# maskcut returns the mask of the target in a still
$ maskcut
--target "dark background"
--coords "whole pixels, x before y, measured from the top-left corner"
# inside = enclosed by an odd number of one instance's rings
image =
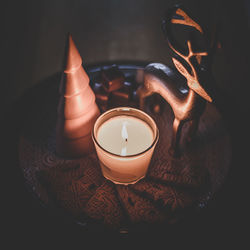
[[[135,61],[160,62],[172,66],[170,52],[161,30],[161,20],[166,9],[181,2],[188,11],[206,30],[210,35],[214,23],[218,22],[218,38],[222,47],[217,52],[214,59],[213,71],[217,87],[222,95],[218,107],[224,115],[233,138],[234,148],[236,152],[233,159],[233,167],[226,184],[226,191],[222,191],[217,207],[213,209],[213,213],[209,213],[205,221],[201,220],[195,231],[197,233],[191,235],[189,228],[182,228],[182,235],[194,242],[200,237],[204,237],[204,242],[216,243],[219,238],[225,244],[234,240],[240,244],[245,237],[243,227],[247,220],[245,202],[249,196],[245,170],[250,166],[245,151],[250,146],[242,146],[245,142],[248,133],[247,118],[249,114],[249,50],[250,2],[246,0],[230,1],[202,1],[188,0],[184,1],[164,0],[102,0],[49,0],[42,1],[6,1],[1,4],[1,28],[2,37],[0,41],[1,75],[1,101],[0,105],[1,123],[4,127],[1,131],[6,141],[2,140],[5,151],[3,151],[3,169],[9,170],[2,177],[7,183],[3,192],[8,193],[7,206],[9,213],[3,213],[6,219],[10,230],[6,230],[11,239],[19,239],[24,244],[35,241],[40,242],[62,241],[75,235],[78,241],[82,237],[83,243],[86,235],[58,227],[53,227],[46,216],[42,216],[35,205],[28,200],[19,179],[14,178],[15,169],[12,160],[12,147],[11,136],[15,131],[15,127],[10,125],[13,104],[30,88],[36,85],[47,77],[61,70],[66,36],[70,31],[83,59],[83,65],[103,62],[124,61]],[[166,239],[165,232],[161,233],[158,238]],[[17,192],[7,192],[10,187]]]

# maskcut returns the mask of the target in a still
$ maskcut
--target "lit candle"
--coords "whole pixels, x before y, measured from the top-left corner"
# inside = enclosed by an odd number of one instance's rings
[[[131,108],[124,107],[120,108],[117,108],[107,111],[98,118],[94,126],[93,134],[92,134],[102,171],[104,177],[118,184],[131,184],[136,182],[145,176],[156,144],[159,136],[157,127],[152,118],[145,113],[137,109]]]

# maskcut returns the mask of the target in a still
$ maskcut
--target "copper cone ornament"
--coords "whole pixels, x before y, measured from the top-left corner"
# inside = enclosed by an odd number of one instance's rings
[[[89,85],[89,78],[82,66],[82,59],[72,39],[71,35],[69,35],[66,50],[64,71],[62,75],[59,92],[60,96],[58,107],[58,113],[56,129],[56,150],[59,155],[66,157],[79,157],[91,153],[94,149],[91,133],[95,121],[100,113],[97,105],[95,101],[95,96]]]

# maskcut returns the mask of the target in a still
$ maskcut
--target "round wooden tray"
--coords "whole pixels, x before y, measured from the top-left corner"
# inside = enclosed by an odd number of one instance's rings
[[[19,164],[24,176],[27,186],[44,207],[69,218],[78,224],[93,230],[111,229],[122,233],[126,232],[151,229],[161,225],[167,226],[177,223],[184,218],[203,209],[224,183],[231,163],[231,142],[230,137],[225,127],[221,116],[213,104],[207,104],[206,109],[201,118],[197,135],[192,144],[188,145],[181,139],[182,156],[178,159],[172,158],[168,153],[171,137],[173,114],[169,105],[158,97],[152,97],[148,99],[146,112],[155,120],[159,129],[160,137],[146,177],[137,183],[129,186],[115,185],[102,177],[96,153],[77,159],[66,159],[58,156],[55,151],[55,129],[57,114],[57,107],[59,96],[58,90],[60,79],[60,74],[56,74],[43,81],[40,85],[29,92],[30,100],[25,107],[19,143]],[[84,202],[82,209],[75,211],[75,207],[71,206],[72,200],[67,200],[68,195],[51,195],[51,190],[41,182],[41,176],[59,178],[61,169],[68,169],[73,171],[76,165],[86,176],[85,182],[89,184],[94,183],[93,191]],[[128,85],[138,86],[141,82],[144,64],[117,64],[119,68],[125,75]],[[86,67],[90,77],[92,88],[101,69],[111,65],[99,66]],[[107,108],[118,106],[128,106],[139,107],[135,94],[132,99],[126,102],[111,102]],[[156,99],[161,105],[161,113],[153,112]],[[62,189],[52,189],[61,194]],[[82,174],[73,182],[81,180]],[[188,125],[184,126],[184,134]],[[83,172],[87,169],[90,169],[88,173]]]

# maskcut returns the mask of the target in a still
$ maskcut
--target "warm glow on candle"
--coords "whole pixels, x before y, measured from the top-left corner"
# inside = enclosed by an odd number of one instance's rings
[[[131,108],[123,107],[110,110],[105,113],[98,118],[94,127],[93,137],[95,144],[103,175],[108,179],[119,184],[131,184],[136,182],[145,176],[156,144],[158,140],[158,130],[153,120],[145,113],[139,110]]]
[[[115,154],[119,155],[124,156],[134,155],[142,152],[148,148],[152,143],[154,138],[152,130],[149,125],[140,119],[131,116],[127,116],[121,115],[123,116],[118,116],[111,118],[107,121],[102,124],[99,129],[97,133],[97,139],[100,145],[108,151]]]
[[[122,137],[126,142],[128,140],[128,136],[127,127],[126,126],[127,122],[125,122],[127,121],[123,122],[122,128],[122,132],[121,135],[122,133]]]

